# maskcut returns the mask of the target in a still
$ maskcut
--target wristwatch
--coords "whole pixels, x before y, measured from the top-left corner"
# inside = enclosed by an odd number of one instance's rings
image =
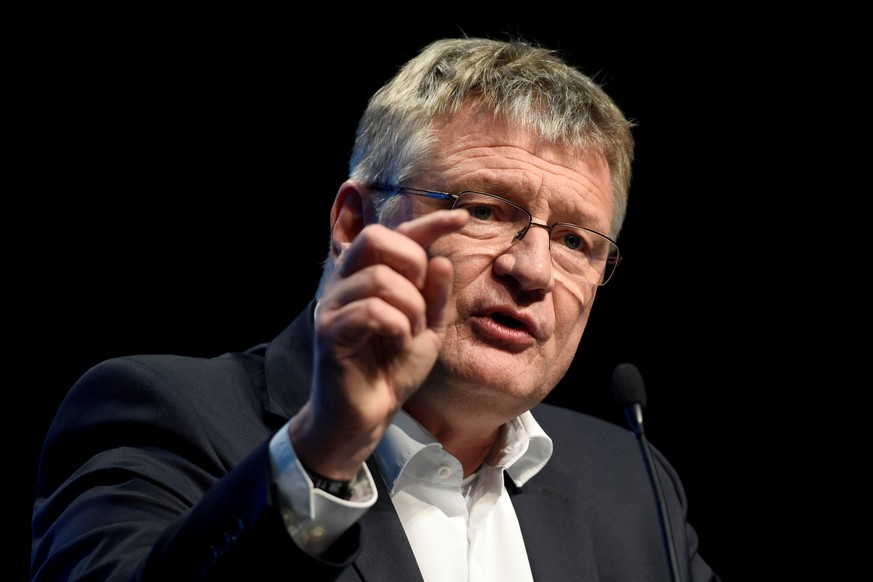
[[[322,490],[334,496],[344,500],[348,500],[351,489],[351,481],[340,480],[336,480],[328,478],[315,472],[301,462],[301,464],[310,478],[315,488]]]

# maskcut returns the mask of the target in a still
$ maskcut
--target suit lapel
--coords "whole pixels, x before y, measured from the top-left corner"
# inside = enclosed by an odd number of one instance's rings
[[[361,553],[355,563],[355,567],[363,580],[378,582],[386,581],[423,582],[414,554],[375,461],[371,458],[368,464],[377,487],[378,497],[376,504],[365,513],[360,522],[363,532],[378,532],[378,537],[361,537]]]
[[[578,494],[573,482],[557,471],[548,471],[548,465],[542,472],[533,478],[521,488],[517,488],[507,476],[505,480],[522,532],[534,580],[538,582],[577,580],[584,582],[595,582],[599,580],[591,537],[586,524],[575,508],[579,507]]]

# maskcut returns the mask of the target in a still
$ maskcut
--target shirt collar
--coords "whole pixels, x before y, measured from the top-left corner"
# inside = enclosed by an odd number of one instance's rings
[[[433,464],[450,462],[460,470],[460,463],[443,450],[441,445],[428,431],[406,412],[401,409],[376,448],[375,455],[389,491],[392,495],[402,475],[416,477],[416,473]],[[528,410],[506,424],[501,431],[498,442],[487,460],[488,464],[505,470],[519,488],[543,468],[552,455],[553,444],[551,439],[540,426]]]

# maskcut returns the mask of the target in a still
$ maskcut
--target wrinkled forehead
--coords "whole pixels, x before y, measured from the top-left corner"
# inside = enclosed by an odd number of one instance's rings
[[[463,190],[474,190],[505,197],[525,207],[542,220],[577,223],[584,218],[585,226],[609,232],[613,210],[612,186],[609,166],[604,155],[599,150],[546,141],[536,132],[481,111],[468,110],[442,123],[435,134],[434,155],[418,186],[457,193]]]

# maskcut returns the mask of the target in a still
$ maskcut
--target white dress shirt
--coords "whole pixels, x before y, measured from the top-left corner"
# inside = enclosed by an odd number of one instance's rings
[[[532,578],[523,540],[514,510],[504,485],[504,470],[519,487],[541,469],[552,455],[552,442],[528,411],[504,426],[495,446],[478,472],[464,479],[460,462],[444,450],[439,442],[405,412],[401,411],[382,439],[375,454],[381,473],[426,582],[478,582],[496,580],[503,582],[530,582]],[[351,500],[344,501],[314,488],[291,448],[287,428],[283,428],[271,440],[271,456],[289,533],[302,548],[316,555],[324,550],[376,501],[376,489],[365,464],[353,484]]]

